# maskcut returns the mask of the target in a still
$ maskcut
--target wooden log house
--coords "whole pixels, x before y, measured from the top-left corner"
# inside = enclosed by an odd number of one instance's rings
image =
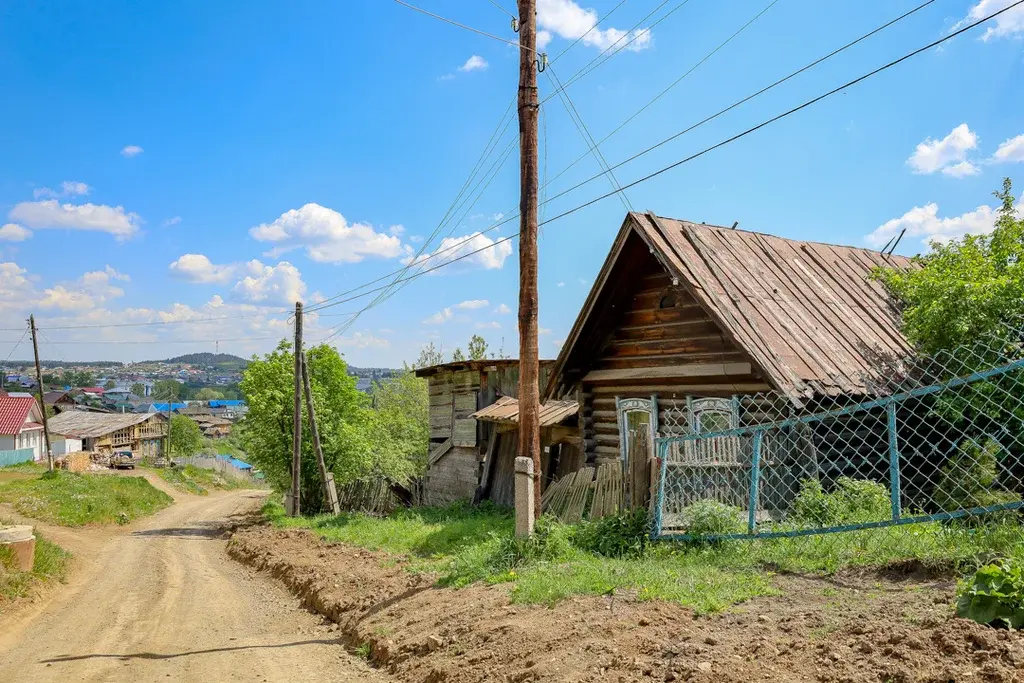
[[[472,416],[477,410],[491,405],[500,397],[515,397],[518,392],[518,359],[484,359],[458,361],[417,369],[415,375],[428,379],[430,440],[427,472],[424,485],[425,503],[433,505],[444,504],[459,500],[473,500],[477,495],[484,462],[496,431],[494,424],[479,421]],[[541,361],[540,379],[542,392],[547,379],[547,372],[554,361]]]
[[[908,259],[865,249],[802,241],[632,212],[627,216],[550,373],[542,401],[574,399],[579,403],[578,437],[586,464],[622,463],[625,481],[641,482],[653,452],[652,442],[657,435],[696,434],[780,419],[821,399],[854,401],[871,395],[878,384],[879,359],[907,358],[913,351],[900,330],[899,315],[879,283],[869,277],[878,266],[908,267]],[[749,464],[739,444],[730,440],[702,445],[702,451],[675,452],[672,459],[688,468],[679,473],[696,500],[713,488],[721,500],[744,507]],[[794,492],[814,448],[789,447],[777,458],[780,496]],[[643,491],[626,492],[626,500],[643,505]],[[768,505],[785,506],[783,499]]]

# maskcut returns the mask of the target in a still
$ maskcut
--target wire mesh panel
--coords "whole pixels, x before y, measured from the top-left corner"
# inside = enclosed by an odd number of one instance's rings
[[[958,528],[1009,523],[1019,532],[1018,517],[1024,486],[1024,360],[1021,329],[1007,329],[976,344],[928,358],[880,360],[860,395],[785,396],[773,393],[726,398],[659,399],[660,416],[655,450],[661,462],[655,507],[655,535],[662,538],[704,539],[796,537],[923,524],[958,524]]]

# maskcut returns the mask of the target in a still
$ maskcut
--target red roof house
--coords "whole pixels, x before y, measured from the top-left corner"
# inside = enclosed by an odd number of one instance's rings
[[[32,449],[32,460],[40,460],[43,456],[42,414],[36,399],[29,397],[0,396],[0,451]]]

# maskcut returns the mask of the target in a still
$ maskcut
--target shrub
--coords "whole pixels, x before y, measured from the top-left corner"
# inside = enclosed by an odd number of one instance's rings
[[[983,567],[976,572],[973,577],[959,587],[956,608],[958,616],[971,619],[983,624],[1017,629],[1024,626],[1024,569],[1016,562],[1005,561]]]
[[[745,513],[742,509],[713,500],[702,500],[686,507],[682,512],[682,522],[687,534],[695,536],[710,536],[743,533],[746,529]]]
[[[883,520],[891,517],[891,503],[889,491],[883,484],[868,480],[857,480],[847,477],[841,477],[837,480],[835,489],[830,493],[826,493],[817,479],[805,480],[793,504],[791,520],[803,526],[821,527],[870,522]]]
[[[999,504],[1020,500],[1014,494],[998,488],[998,462],[1003,452],[1001,446],[992,439],[987,439],[982,445],[972,439],[964,439],[942,469],[940,478],[933,492],[932,499],[939,510],[948,511]]]
[[[647,513],[646,509],[636,509],[582,523],[576,530],[573,536],[573,543],[579,548],[600,555],[610,557],[630,557],[642,554],[650,542]]]

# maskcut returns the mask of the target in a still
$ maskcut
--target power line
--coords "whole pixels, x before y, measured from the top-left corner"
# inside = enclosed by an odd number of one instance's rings
[[[930,43],[822,94],[698,152],[635,180],[623,186],[623,190],[640,184],[744,137],[823,100],[933,48],[938,46],[1012,9],[1024,4],[1024,0],[1018,0],[1012,4]],[[410,276],[406,280],[414,279],[512,239],[519,234],[514,233],[487,246],[468,252],[448,261]],[[617,193],[617,190],[596,197],[544,221],[541,225],[551,223],[592,205]],[[345,300],[352,300],[367,295],[370,291]]]
[[[511,41],[473,27],[463,24],[426,10],[410,4],[402,0],[394,0],[395,2],[408,8],[434,18],[458,27],[493,39],[519,48],[523,47],[517,42]]]
[[[627,211],[632,211],[633,207],[627,196],[622,192],[614,173],[610,168],[596,141],[591,134],[574,104],[569,97],[567,92],[561,87],[561,83],[550,64],[546,70],[570,118],[583,138],[585,145],[589,147],[588,153],[592,153],[609,180],[613,189],[617,191],[622,202]]]
[[[488,2],[508,16],[514,20],[518,22],[518,19],[515,14],[514,14],[509,11],[503,6],[494,0],[488,0]]]
[[[576,39],[549,62],[549,65],[554,63],[563,56],[571,49],[586,37],[599,26],[602,21],[604,21],[613,15],[627,0],[620,0],[620,2],[602,17],[601,17],[584,33]]]
[[[24,340],[28,333],[28,329],[26,325],[23,331],[21,338],[15,343],[11,350],[7,355],[3,362],[6,364],[10,359],[13,354],[21,344]]]
[[[602,144],[613,136],[685,79],[727,45],[741,33],[771,9],[779,0],[772,1],[715,48],[701,59],[672,83],[602,138],[597,144]],[[575,166],[578,162],[587,157],[585,152],[572,162],[551,180],[553,181]],[[930,0],[926,4],[930,4],[936,0]]]

